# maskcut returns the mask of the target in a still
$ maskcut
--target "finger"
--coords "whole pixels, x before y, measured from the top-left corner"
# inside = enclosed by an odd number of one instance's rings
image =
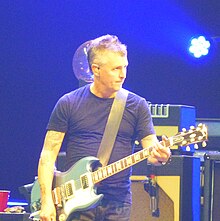
[[[158,147],[155,147],[152,152],[152,157],[156,158],[160,158],[161,155],[158,149]]]
[[[158,161],[167,161],[169,159],[170,155],[170,150],[168,149],[164,149],[166,148],[162,149],[163,150],[159,149],[159,150],[154,149],[152,156],[156,158]]]
[[[170,139],[165,135],[162,135],[162,140],[167,141]]]
[[[163,153],[167,155],[170,155],[170,148],[162,145],[160,143],[158,146],[158,149],[157,149],[159,153]],[[163,142],[164,144],[164,141]]]

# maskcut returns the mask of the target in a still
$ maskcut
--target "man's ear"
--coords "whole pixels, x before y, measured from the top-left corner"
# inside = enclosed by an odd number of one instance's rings
[[[95,76],[99,77],[100,71],[100,69],[98,65],[96,64],[92,64],[91,67],[92,71]]]

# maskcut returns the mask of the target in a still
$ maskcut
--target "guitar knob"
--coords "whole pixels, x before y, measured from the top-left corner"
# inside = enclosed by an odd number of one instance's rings
[[[59,219],[57,220],[61,221],[65,221],[66,219],[66,215],[62,213],[62,214],[59,215]]]

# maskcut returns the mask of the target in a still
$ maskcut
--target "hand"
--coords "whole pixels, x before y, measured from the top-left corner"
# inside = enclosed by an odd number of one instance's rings
[[[151,154],[148,159],[149,162],[155,165],[162,165],[163,162],[164,164],[170,159],[171,155],[171,153],[170,148],[166,147],[165,143],[168,139],[167,140],[166,136],[162,136],[162,142],[156,142],[153,146],[153,151],[152,149]]]
[[[49,200],[49,201],[42,203],[40,215],[40,220],[43,221],[56,221],[56,210],[54,204],[52,200]]]

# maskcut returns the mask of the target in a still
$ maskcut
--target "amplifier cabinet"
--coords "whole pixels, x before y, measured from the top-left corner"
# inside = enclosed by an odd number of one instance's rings
[[[133,167],[133,172],[131,178],[132,182],[133,200],[131,219],[131,221],[151,221],[155,220],[160,221],[200,221],[200,158],[191,156],[172,156],[172,161],[168,164],[164,166],[154,166],[150,165],[145,161],[138,164]],[[159,217],[152,217],[150,209],[150,197],[148,193],[144,189],[144,179],[149,177],[154,174],[157,182],[159,195],[158,200],[158,207],[160,211]],[[141,218],[138,214],[142,213]]]
[[[220,184],[219,186],[220,180],[220,152],[214,151],[209,151],[211,152],[207,152],[204,156],[204,191],[203,195],[204,197],[203,203],[204,202],[203,206],[202,221],[218,221],[220,218]]]

